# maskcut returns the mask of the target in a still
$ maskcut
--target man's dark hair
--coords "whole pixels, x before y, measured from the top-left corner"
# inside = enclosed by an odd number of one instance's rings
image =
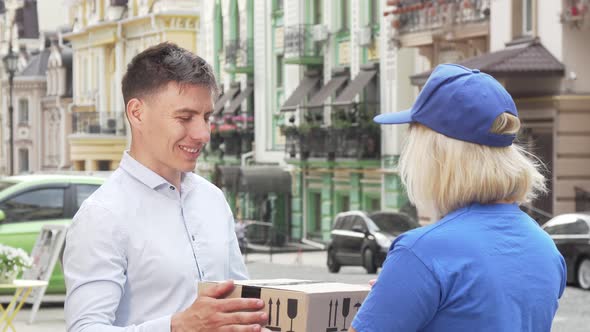
[[[125,104],[125,108],[130,99],[143,97],[150,94],[154,93],[171,82],[175,82],[179,84],[181,89],[186,85],[201,85],[210,88],[214,96],[218,93],[217,83],[211,67],[205,60],[193,53],[173,43],[168,42],[164,42],[149,48],[138,54],[132,59],[122,80],[122,92]]]

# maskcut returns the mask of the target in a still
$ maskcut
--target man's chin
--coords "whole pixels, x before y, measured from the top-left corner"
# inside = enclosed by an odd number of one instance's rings
[[[181,170],[184,172],[191,172],[195,170],[196,169],[197,161],[195,160],[196,161],[185,162]]]

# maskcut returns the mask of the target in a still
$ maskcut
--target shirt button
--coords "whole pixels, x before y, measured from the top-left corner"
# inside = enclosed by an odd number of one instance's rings
[[[171,185],[169,188],[171,190],[175,190],[174,186]]]

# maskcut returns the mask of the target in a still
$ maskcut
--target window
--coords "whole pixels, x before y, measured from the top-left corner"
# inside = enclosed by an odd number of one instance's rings
[[[321,231],[321,221],[322,217],[321,204],[321,194],[318,192],[311,192],[309,198],[310,206],[309,215],[308,215],[311,220],[309,220],[309,231],[313,233],[319,234]]]
[[[111,170],[111,161],[109,160],[98,160],[97,163],[97,170],[100,171],[107,171]]]
[[[523,35],[532,35],[533,31],[533,0],[522,0],[522,6],[523,4],[522,13],[522,26],[523,32],[522,30]]]
[[[29,108],[28,99],[20,99],[19,102],[19,124],[28,124],[29,120]]]
[[[313,15],[313,24],[321,24],[322,22],[323,16],[322,18],[323,1],[321,0],[314,0],[313,3],[314,8],[312,9],[314,10]]]
[[[275,12],[279,11],[283,11],[284,5],[284,1],[282,0],[275,0],[274,3],[274,9],[273,9]]]
[[[367,227],[365,222],[362,218],[357,216],[358,217],[354,217],[354,221],[352,227],[352,229],[359,229],[363,231],[363,232],[367,232]]]
[[[378,27],[379,25],[379,21],[381,16],[379,12],[379,1],[377,0],[371,0],[369,4],[369,11],[370,9],[369,16],[369,25],[374,27]]]
[[[277,88],[282,88],[284,84],[283,83],[284,72],[283,57],[282,55],[278,55],[276,61],[276,82]]]
[[[97,185],[80,184],[76,186],[76,210],[79,209],[83,202],[84,201],[95,191],[100,187]]]
[[[381,202],[380,198],[370,198],[369,201],[369,210],[372,211],[377,211],[381,209]]]
[[[339,226],[338,228],[342,230],[352,230],[352,228],[354,221],[354,216],[346,216],[341,219],[341,222],[339,222]]]
[[[341,197],[339,209],[339,212],[346,211],[350,210],[350,196],[348,195],[345,195],[341,196]]]
[[[376,224],[379,229],[385,232],[396,234],[404,232],[417,227],[418,226],[411,222],[409,218],[403,215],[392,213],[377,213],[370,216],[371,220]]]
[[[23,193],[0,203],[0,208],[6,213],[6,222],[17,222],[35,220],[64,218],[64,189],[60,188],[43,189],[35,190]]]
[[[349,1],[345,0],[341,0],[339,1],[340,5],[341,23],[341,30],[348,30],[349,28],[349,21],[350,17],[349,12]]]
[[[29,153],[28,149],[19,149],[18,153],[19,161],[19,172],[21,173],[30,171],[29,170]]]

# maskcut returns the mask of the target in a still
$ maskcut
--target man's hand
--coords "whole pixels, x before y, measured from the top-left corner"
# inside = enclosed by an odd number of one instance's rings
[[[262,327],[267,321],[268,315],[261,311],[264,307],[263,301],[259,299],[248,299],[244,298],[222,299],[234,289],[234,285],[233,281],[227,281],[208,289],[202,293],[189,308],[172,316],[171,323],[171,332],[192,332],[209,331],[232,332],[255,332],[266,331]]]

